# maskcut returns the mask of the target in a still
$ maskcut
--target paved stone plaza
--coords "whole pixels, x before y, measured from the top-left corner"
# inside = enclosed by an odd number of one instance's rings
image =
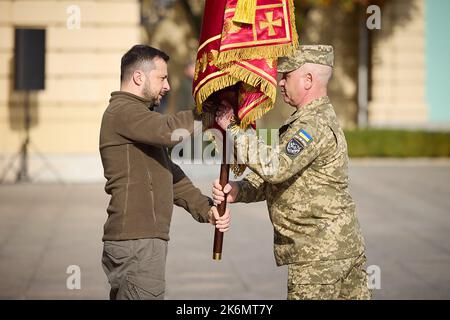
[[[350,173],[351,190],[357,204],[357,211],[367,243],[368,265],[378,266],[381,271],[381,289],[375,291],[375,299],[450,299],[450,160],[359,160],[352,162]],[[0,185],[0,299],[107,299],[108,286],[100,264],[102,227],[106,217],[107,197],[103,190],[103,182],[92,184],[42,184]],[[166,275],[167,283],[166,299],[286,299],[287,267],[276,267],[272,251],[273,234],[265,202],[248,205],[232,205],[232,228],[225,236],[222,262],[212,261],[213,227],[199,224],[178,207],[173,216]],[[184,169],[205,193],[210,194],[210,181],[218,175],[219,167],[191,166]],[[81,289],[69,290],[66,285],[67,268],[72,265],[79,266],[81,271]]]

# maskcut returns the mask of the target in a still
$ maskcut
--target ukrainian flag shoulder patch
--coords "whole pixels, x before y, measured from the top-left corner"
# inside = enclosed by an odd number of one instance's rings
[[[301,140],[302,143],[303,141],[304,146],[308,145],[313,139],[310,134],[307,133],[306,130],[302,129],[296,133],[294,137]]]

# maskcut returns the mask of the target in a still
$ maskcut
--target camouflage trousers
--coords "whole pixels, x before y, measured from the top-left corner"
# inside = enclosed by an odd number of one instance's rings
[[[366,260],[365,254],[361,254],[360,256],[347,259],[337,260],[315,261],[305,263],[288,265],[288,300],[336,300],[340,299],[353,300],[366,300],[371,299],[372,293],[368,286],[368,277],[364,267]]]

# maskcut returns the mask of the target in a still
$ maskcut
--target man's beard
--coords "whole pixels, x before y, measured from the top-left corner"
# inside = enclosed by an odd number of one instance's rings
[[[150,100],[150,107],[157,107],[160,105],[160,101],[158,100],[159,96],[159,93],[155,95],[153,95],[148,87],[144,86],[142,93],[142,95],[145,99]]]

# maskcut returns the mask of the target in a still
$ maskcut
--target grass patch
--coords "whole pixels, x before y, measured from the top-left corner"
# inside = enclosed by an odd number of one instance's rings
[[[450,157],[450,132],[409,131],[405,130],[371,129],[359,129],[355,130],[345,130],[345,135],[347,140],[349,153],[349,157],[396,157],[400,158],[407,157]]]

